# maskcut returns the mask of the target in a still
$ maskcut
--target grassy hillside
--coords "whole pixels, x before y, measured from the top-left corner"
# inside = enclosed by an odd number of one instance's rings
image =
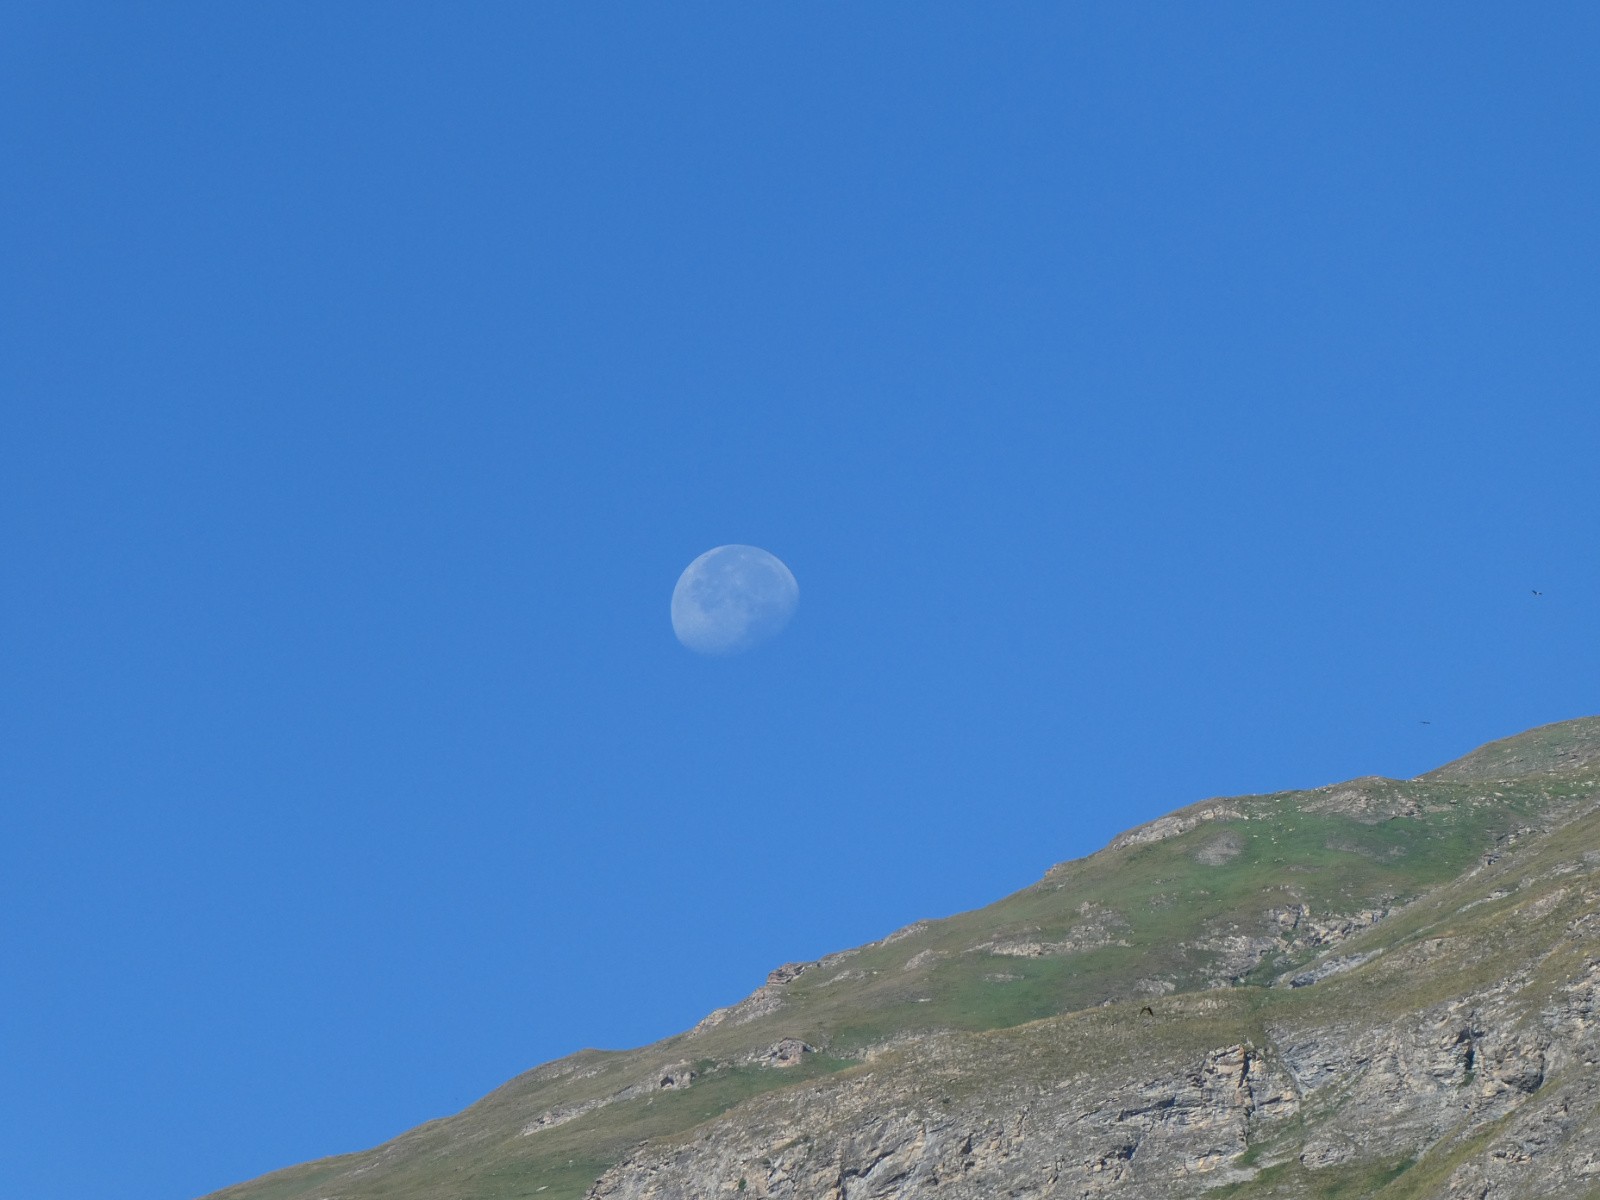
[[[910,927],[868,946],[781,969],[748,999],[676,1037],[632,1052],[585,1052],[522,1075],[457,1116],[425,1125],[375,1150],[298,1167],[217,1193],[217,1200],[512,1198],[578,1200],[604,1169],[642,1142],[670,1140],[771,1094],[813,1087],[824,1077],[890,1075],[902,1047],[916,1037],[997,1038],[1010,1049],[1063,1021],[1106,1029],[1094,1045],[1115,1046],[1134,1030],[1140,1045],[1257,1037],[1307,1006],[1391,1006],[1396,1013],[1422,1000],[1405,989],[1447,988],[1461,981],[1448,972],[1409,978],[1376,967],[1448,922],[1452,937],[1494,941],[1496,922],[1520,900],[1498,879],[1534,859],[1588,847],[1600,856],[1600,718],[1539,729],[1489,746],[1413,781],[1368,778],[1314,790],[1206,801],[1124,835],[1096,855],[1057,866],[1036,884],[983,909]],[[1354,1174],[1318,1173],[1315,1191],[1286,1164],[1234,1195],[1302,1194],[1411,1196],[1403,1181],[1423,1179],[1426,1162],[1365,1163]],[[939,1085],[946,1091],[993,1086],[992,1074],[958,1071]],[[1498,970],[1488,955],[1466,970]]]

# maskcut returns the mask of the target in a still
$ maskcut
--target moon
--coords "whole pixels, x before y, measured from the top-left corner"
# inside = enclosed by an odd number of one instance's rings
[[[782,561],[764,549],[748,545],[732,544],[717,547],[700,555],[680,574],[671,599],[671,621],[676,636],[685,647],[706,655],[728,655],[742,652],[782,631],[797,607],[799,590],[794,576]]]

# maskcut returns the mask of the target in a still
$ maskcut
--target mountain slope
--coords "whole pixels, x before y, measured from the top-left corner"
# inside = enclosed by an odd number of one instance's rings
[[[1489,746],[1413,781],[1367,778],[1308,791],[1204,801],[1123,835],[1097,854],[1053,868],[1040,882],[984,909],[910,927],[866,947],[778,968],[751,997],[654,1046],[618,1053],[587,1051],[525,1074],[457,1116],[425,1125],[375,1150],[289,1169],[217,1194],[219,1200],[510,1198],[636,1200],[742,1194],[777,1197],[1066,1196],[1600,1196],[1600,1129],[1600,1020],[1600,718],[1548,726]]]

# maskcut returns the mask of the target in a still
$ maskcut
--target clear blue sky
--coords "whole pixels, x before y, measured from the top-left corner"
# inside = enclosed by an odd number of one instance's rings
[[[1598,9],[1592,4],[521,5],[8,3],[0,4],[0,1062],[0,1150],[8,1193],[33,1200],[182,1199],[305,1158],[370,1146],[572,1049],[650,1042],[749,992],[771,968],[995,899],[1132,825],[1204,796],[1422,771],[1497,735],[1600,710]],[[667,601],[683,566],[726,542],[766,546],[794,569],[802,605],[780,638],[732,660],[693,656],[672,637]]]

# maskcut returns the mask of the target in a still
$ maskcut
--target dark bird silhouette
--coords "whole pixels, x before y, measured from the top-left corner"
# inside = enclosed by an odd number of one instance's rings
[[[1431,721],[1425,720],[1418,722],[1423,725],[1431,725]]]
[[[1143,1006],[1140,1011],[1141,1016],[1148,1017],[1153,1017],[1154,1015],[1153,1009],[1149,1006]]]
[[[1533,596],[1538,597],[1542,597],[1543,593],[1538,590],[1532,590]]]

